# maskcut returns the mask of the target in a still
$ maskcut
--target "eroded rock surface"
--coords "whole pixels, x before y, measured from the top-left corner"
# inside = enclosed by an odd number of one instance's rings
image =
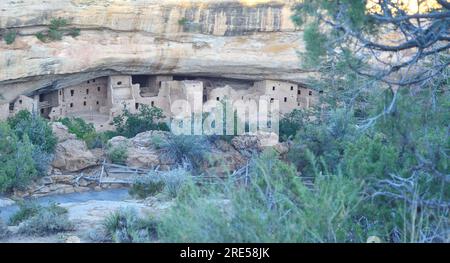
[[[18,34],[13,44],[7,45],[4,40],[0,42],[0,104],[13,100],[20,94],[24,94],[41,88],[52,89],[66,87],[92,78],[113,74],[175,74],[238,78],[255,80],[268,79],[303,81],[308,77],[309,73],[299,68],[300,63],[297,51],[303,51],[302,33],[297,30],[291,20],[292,8],[298,1],[294,0],[251,1],[243,0],[136,0],[132,1],[126,0],[25,0],[21,1],[0,1],[0,33],[4,34],[7,30],[16,30]],[[51,19],[59,17],[66,18],[70,26],[81,29],[81,33],[78,37],[64,36],[62,40],[44,43],[37,39],[35,33],[48,29]],[[247,5],[251,2],[262,4]]]

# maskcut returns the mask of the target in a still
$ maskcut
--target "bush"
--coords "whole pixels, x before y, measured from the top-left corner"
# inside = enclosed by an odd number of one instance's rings
[[[38,147],[44,151],[48,153],[53,153],[55,149],[57,143],[57,139],[52,130],[47,120],[46,120],[37,114],[24,110],[18,112],[15,116],[8,118],[8,123],[17,135],[19,139],[22,139],[25,134],[28,136],[34,146]]]
[[[207,160],[208,154],[211,150],[211,146],[209,140],[204,136],[179,135],[159,141],[159,144],[156,145],[157,148],[163,149],[163,154],[167,156],[167,158],[172,159],[181,164],[187,164],[191,169],[198,170]]]
[[[42,42],[46,42],[47,38],[47,37],[43,32],[39,32],[35,34],[36,38]]]
[[[22,201],[18,203],[19,207],[19,209],[16,213],[11,216],[9,224],[12,225],[18,225],[18,224],[27,220],[35,216],[39,213],[43,211],[51,213],[58,215],[62,215],[67,213],[67,209],[61,207],[54,203],[52,203],[49,205],[44,207],[33,201]]]
[[[23,135],[23,140],[20,142],[16,135],[5,122],[0,122],[0,192],[8,192],[15,188],[22,189],[31,182],[31,180],[37,176],[38,172],[35,167],[35,164],[33,158],[33,147],[27,135]]]
[[[13,44],[15,41],[17,35],[17,31],[11,30],[10,30],[5,33],[3,38],[4,38],[6,44],[9,45]]]
[[[170,198],[176,198],[182,190],[188,181],[189,173],[183,169],[179,168],[174,170],[166,171],[152,171],[147,175],[142,177],[135,180],[129,191],[130,195],[139,197],[140,198],[145,198],[149,196],[153,196],[159,193],[163,192],[167,194]]]
[[[19,233],[23,234],[43,236],[65,231],[73,230],[73,224],[68,219],[67,214],[67,210],[53,203],[45,207],[31,201],[28,201],[19,203],[20,210],[10,218],[10,224],[16,225],[20,223]]]
[[[158,230],[159,239],[163,242],[240,242],[244,243],[253,242],[343,242],[347,241],[360,242],[364,240],[353,218],[361,201],[359,193],[360,185],[354,180],[342,175],[318,174],[313,187],[302,181],[293,167],[284,163],[271,152],[267,152],[252,162],[247,185],[229,181],[207,186],[196,190],[199,186],[192,185],[191,191],[178,198],[176,203],[166,215],[162,217]]]
[[[103,148],[106,144],[108,140],[115,136],[116,136],[115,132],[105,132],[97,133],[93,124],[87,122],[81,118],[71,118],[66,117],[58,120],[60,122],[67,127],[70,133],[75,134],[77,138],[85,141],[89,149],[98,148]]]
[[[133,182],[133,184],[129,190],[129,194],[133,196],[136,196],[140,198],[145,198],[149,196],[153,196],[163,191],[165,184],[163,179],[157,172],[153,171],[147,175],[137,179]]]
[[[117,133],[130,139],[140,133],[152,130],[156,130],[169,131],[167,124],[161,121],[165,118],[161,109],[154,107],[150,107],[146,105],[141,105],[139,112],[135,114],[131,113],[125,107],[123,114],[118,116],[114,117],[113,122],[116,128]]]
[[[61,18],[52,18],[50,22],[50,24],[49,29],[53,30],[57,30],[68,25],[68,23],[67,19]]]
[[[109,159],[112,163],[119,164],[125,164],[128,157],[128,154],[127,149],[125,145],[119,145],[115,146],[108,146],[107,153],[107,155]]]
[[[139,243],[150,242],[156,239],[157,235],[156,229],[157,223],[154,219],[143,219],[138,217],[136,210],[130,209],[122,209],[111,214],[105,219],[103,225],[105,230],[108,234],[111,240],[118,243]]]
[[[19,209],[16,213],[11,216],[9,224],[12,225],[17,225],[22,222],[27,220],[32,217],[36,215],[42,207],[38,204],[36,202],[30,201],[23,201],[18,203],[19,207]]]
[[[81,30],[77,28],[73,28],[69,30],[68,35],[69,35],[75,38],[76,37],[80,35],[80,32]]]
[[[281,140],[282,141],[286,141],[293,138],[297,133],[305,124],[305,117],[302,111],[296,109],[290,113],[285,115],[280,121],[279,126],[279,136]]]
[[[70,231],[74,229],[73,223],[69,221],[67,214],[59,214],[51,210],[40,210],[37,214],[26,221],[20,225],[18,232],[21,234],[43,236],[45,236],[61,232]]]

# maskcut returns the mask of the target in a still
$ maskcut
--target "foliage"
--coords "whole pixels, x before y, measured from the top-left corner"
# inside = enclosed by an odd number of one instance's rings
[[[136,179],[129,191],[130,195],[139,197],[140,198],[144,198],[156,195],[162,192],[166,193],[170,198],[176,198],[181,192],[188,182],[189,173],[183,169],[179,168],[168,171],[152,171],[147,175],[143,177]]]
[[[160,130],[167,131],[169,130],[167,124],[161,121],[165,118],[162,109],[155,107],[150,107],[146,105],[141,105],[138,113],[132,113],[124,107],[123,113],[121,115],[114,117],[113,122],[116,128],[118,135],[124,136],[128,138],[131,138],[142,132],[153,130]]]
[[[177,135],[179,136],[174,136],[161,140],[157,146],[158,148],[163,149],[163,154],[168,158],[176,161],[176,163],[184,164],[190,166],[187,168],[196,170],[200,169],[202,164],[204,164],[207,160],[208,154],[212,148],[208,139],[204,136]]]
[[[61,232],[70,231],[74,229],[73,223],[69,221],[67,213],[61,213],[62,209],[40,209],[37,214],[33,216],[20,225],[18,232],[21,234],[43,236],[45,236]]]
[[[359,184],[350,178],[340,175],[326,175],[318,174],[314,189],[310,189],[298,176],[295,169],[278,159],[273,152],[266,152],[252,163],[250,175],[250,182],[245,186],[229,181],[195,190],[198,186],[190,186],[195,189],[177,199],[177,203],[161,221],[158,232],[161,241],[168,242],[328,242],[361,241],[359,233],[355,230],[351,219],[361,199],[358,192]]]
[[[41,41],[43,42],[52,41],[61,41],[64,35],[68,35],[74,37],[74,38],[80,35],[80,29],[76,28],[72,28],[66,29],[66,28],[69,24],[68,20],[64,18],[52,18],[50,21],[49,29],[46,31],[36,33],[36,37]]]
[[[81,118],[75,118],[73,117],[71,118],[67,117],[57,120],[67,127],[70,133],[75,134],[77,138],[85,141],[89,149],[96,148],[103,148],[106,144],[108,140],[115,136],[115,132],[96,132],[95,128],[93,124],[87,122]]]
[[[17,135],[19,139],[22,139],[25,134],[30,138],[32,144],[44,151],[48,153],[53,153],[55,149],[57,143],[57,139],[52,130],[47,120],[46,120],[37,114],[24,110],[22,110],[12,117],[8,118],[8,123]]]
[[[133,183],[132,187],[129,190],[129,194],[133,196],[136,196],[140,198],[145,198],[149,196],[153,196],[159,193],[164,189],[165,185],[164,181],[163,181],[162,177],[160,177],[158,173],[154,172],[150,172],[148,175],[141,178],[137,178]]]
[[[157,222],[153,219],[145,219],[139,218],[138,214],[135,209],[125,209],[119,210],[109,215],[104,221],[103,225],[105,230],[108,234],[112,241],[119,243],[144,243],[153,241],[157,237],[156,228]]]
[[[300,130],[305,124],[305,115],[301,110],[295,109],[295,110],[288,114],[287,114],[280,120],[279,125],[279,135],[281,140],[283,141],[287,141],[288,139],[292,139],[296,134],[298,130]]]
[[[189,22],[190,21],[186,18],[182,18],[178,20],[178,24],[182,26],[184,26],[188,24]]]
[[[62,215],[68,212],[65,208],[59,206],[55,203],[51,203],[47,206],[43,206],[34,201],[18,201],[19,209],[16,213],[11,216],[9,224],[12,225],[17,225],[22,222],[26,221],[35,216],[39,213],[43,211],[51,213],[58,215]]]
[[[106,153],[109,159],[112,163],[119,164],[125,164],[128,157],[128,152],[126,146],[127,145],[117,145],[113,146],[109,145],[107,148],[107,152]]]
[[[33,152],[33,146],[29,140],[28,135],[24,135],[21,142],[16,135],[5,122],[0,122],[0,163],[2,164],[0,167],[0,192],[8,192],[15,188],[21,189],[25,187],[37,174],[32,154]]]
[[[9,45],[13,44],[15,40],[17,35],[17,31],[13,30],[10,30],[6,32],[3,37],[5,41],[6,44]]]

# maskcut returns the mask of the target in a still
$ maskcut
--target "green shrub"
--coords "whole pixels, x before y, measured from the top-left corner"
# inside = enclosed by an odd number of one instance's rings
[[[43,236],[59,233],[59,232],[72,231],[74,228],[73,223],[69,221],[67,214],[58,214],[53,211],[49,210],[41,210],[34,216],[27,220],[22,224],[20,226],[18,232],[21,234]]]
[[[46,42],[47,38],[47,34],[46,36],[43,32],[39,32],[35,34],[36,38],[42,42]]]
[[[191,168],[195,170],[199,170],[204,163],[208,160],[208,154],[210,153],[211,147],[209,140],[204,136],[178,135],[180,136],[173,136],[169,138],[159,141],[157,147],[163,150],[163,154],[168,158],[176,161],[177,163],[187,165]]]
[[[205,186],[199,186],[191,185],[191,191],[178,198],[176,203],[167,214],[162,217],[158,229],[159,239],[163,242],[323,242],[343,242],[347,241],[360,242],[364,240],[357,223],[352,220],[362,199],[359,194],[360,186],[357,182],[350,178],[340,175],[317,174],[314,186],[309,186],[302,181],[293,167],[284,163],[271,152],[267,152],[253,162],[249,173],[248,184],[235,183],[234,181],[225,181],[221,183]]]
[[[182,18],[178,20],[178,24],[182,26],[184,26],[188,24],[189,22],[190,21],[186,18]]]
[[[46,120],[37,114],[24,110],[18,112],[15,116],[8,118],[8,123],[17,135],[19,139],[22,139],[25,134],[28,136],[34,146],[38,147],[44,151],[48,153],[53,153],[55,149],[57,142],[57,138],[53,133],[52,129],[47,120]]]
[[[68,23],[67,19],[61,18],[52,18],[50,22],[50,24],[49,29],[53,30],[57,30],[68,25]]]
[[[169,196],[170,197],[174,198],[178,197],[180,193],[186,185],[188,183],[188,179],[190,175],[186,170],[179,168],[178,169],[174,169],[166,172],[161,172],[161,175],[165,186],[164,188],[164,192],[166,192]]]
[[[45,206],[39,205],[37,202],[33,201],[22,201],[18,203],[19,207],[19,209],[16,213],[11,216],[9,224],[12,225],[17,225],[22,222],[23,222],[37,215],[38,213],[43,211],[51,213],[58,215],[62,215],[67,213],[68,212],[66,208],[61,207],[54,203],[49,204],[51,205]]]
[[[48,38],[55,41],[61,40],[63,37],[63,32],[60,31],[55,29],[50,29],[47,33]]]
[[[164,187],[165,187],[165,183],[162,177],[157,172],[153,171],[148,174],[149,175],[144,176],[141,178],[137,178],[133,183],[129,190],[129,194],[133,196],[136,196],[140,198],[145,198],[149,196],[153,196],[163,191]]]
[[[279,136],[282,142],[293,138],[297,133],[305,124],[305,117],[302,111],[296,109],[290,113],[285,115],[280,121],[279,126]]]
[[[190,174],[184,169],[179,168],[174,170],[166,171],[152,171],[147,175],[139,178],[135,180],[135,181],[129,190],[130,195],[139,197],[140,198],[144,198],[156,195],[162,192],[166,193],[170,198],[176,198],[187,184]]]
[[[81,30],[77,28],[73,28],[69,30],[68,35],[69,35],[75,38],[76,37],[80,35],[80,32]]]
[[[10,30],[6,32],[3,37],[5,41],[6,44],[9,45],[14,43],[17,35],[17,31],[11,30]]]
[[[111,240],[118,243],[139,243],[150,242],[155,240],[157,236],[156,228],[158,223],[153,219],[145,219],[139,218],[137,212],[133,209],[121,209],[109,215],[104,221],[103,225],[105,230],[108,234]]]
[[[128,157],[128,153],[127,150],[126,145],[119,145],[115,146],[108,146],[107,153],[107,155],[109,159],[112,163],[119,164],[125,164]]]
[[[23,201],[18,203],[19,207],[19,210],[14,214],[10,217],[10,221],[9,224],[12,225],[17,225],[22,222],[36,215],[42,207],[38,204],[36,202],[30,201]]]
[[[158,130],[169,131],[167,124],[161,121],[165,118],[161,109],[154,107],[150,107],[146,105],[141,105],[138,113],[134,114],[130,112],[125,108],[123,114],[116,116],[113,120],[117,133],[130,139],[140,133],[152,130]]]
[[[35,167],[35,164],[33,158],[33,147],[27,135],[23,136],[22,141],[19,140],[15,134],[6,123],[0,121],[0,193],[9,192],[15,188],[22,189],[30,183],[32,179],[36,177],[38,173]]]
[[[68,220],[67,213],[67,209],[61,207],[54,203],[47,206],[42,206],[32,201],[19,202],[19,211],[14,214],[10,219],[10,224],[15,225],[21,223],[19,229],[19,233],[23,234],[43,236],[65,231],[73,230],[73,224]]]
[[[85,141],[89,149],[98,148],[102,148],[106,146],[107,141],[116,135],[116,133],[110,131],[97,133],[93,124],[87,122],[81,118],[76,118],[72,117],[72,118],[65,117],[57,121],[60,122],[67,127],[70,133],[75,134],[77,138]]]

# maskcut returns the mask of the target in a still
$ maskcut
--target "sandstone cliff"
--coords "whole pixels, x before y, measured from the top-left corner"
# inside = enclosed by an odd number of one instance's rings
[[[4,35],[7,30],[16,30],[18,34],[13,44],[7,45],[3,39],[0,43],[0,102],[11,100],[21,94],[44,88],[52,89],[66,86],[95,77],[114,73],[137,74],[182,74],[253,79],[273,79],[301,81],[307,77],[308,73],[300,69],[300,62],[297,53],[303,49],[301,32],[297,30],[290,19],[292,8],[298,0],[269,1],[261,0],[65,0],[6,0],[0,2],[0,33]],[[49,25],[51,18],[63,17],[68,20],[70,25],[81,29],[81,34],[75,38],[66,35],[61,41],[44,43],[37,39],[35,34]]]

